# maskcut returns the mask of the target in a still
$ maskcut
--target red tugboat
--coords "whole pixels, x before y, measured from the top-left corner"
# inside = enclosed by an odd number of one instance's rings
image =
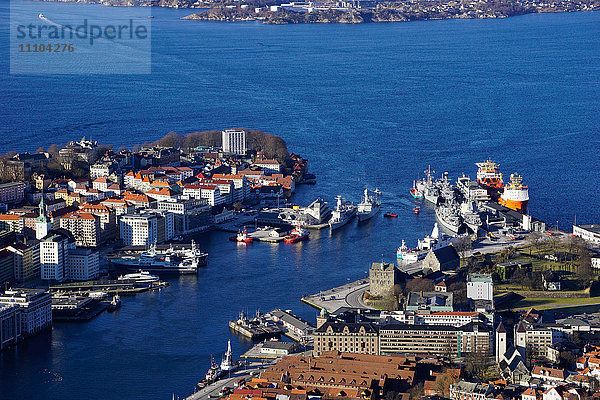
[[[237,235],[230,238],[231,241],[234,241],[240,243],[251,243],[254,239],[250,236],[248,234],[245,227],[244,226],[243,230],[238,231]]]
[[[393,213],[391,210],[390,211],[385,213],[384,216],[386,218],[397,218],[398,216],[398,214]]]
[[[303,228],[300,226],[296,226],[291,232],[289,235],[284,238],[284,242],[287,243],[295,243],[308,239],[309,235],[309,231],[307,229]]]
[[[415,215],[419,215],[420,211],[420,207],[418,206],[417,205],[414,209],[414,211]]]

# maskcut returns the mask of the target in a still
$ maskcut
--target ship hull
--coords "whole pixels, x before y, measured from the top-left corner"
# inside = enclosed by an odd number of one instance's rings
[[[501,197],[498,201],[500,204],[508,208],[521,213],[526,213],[528,201],[522,201],[506,199],[505,199]]]
[[[411,196],[416,199],[423,199],[424,197],[423,193],[415,188],[411,188],[410,191]]]
[[[378,213],[380,209],[380,205],[373,205],[370,211],[371,212],[359,212],[357,213],[358,221],[361,222],[366,221],[370,219]]]
[[[150,273],[163,274],[173,274],[177,275],[188,274],[196,274],[198,270],[198,266],[169,266],[145,264],[143,265],[137,262],[127,259],[123,260],[119,259],[108,259],[111,263],[123,269],[130,271],[137,271],[142,270]],[[197,265],[206,265],[206,259],[200,259]]]
[[[436,218],[442,227],[453,233],[458,234],[461,229],[462,225],[462,224],[457,225],[453,224],[450,223],[443,218],[436,209]]]

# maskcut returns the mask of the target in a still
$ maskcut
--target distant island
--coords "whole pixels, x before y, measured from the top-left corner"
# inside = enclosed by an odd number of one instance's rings
[[[354,24],[376,22],[402,22],[426,20],[503,18],[535,13],[549,13],[587,11],[595,11],[600,9],[600,0],[527,0],[519,1],[497,0],[487,0],[467,2],[452,0],[433,1],[429,0],[417,1],[390,1],[356,0],[351,2],[341,1],[326,1],[315,4],[310,2],[294,3],[284,3],[280,0],[223,1],[199,0],[46,0],[56,1],[101,4],[107,6],[143,6],[204,9],[204,11],[192,14],[181,19],[188,20],[231,22],[258,21],[267,24],[328,23],[339,23]]]

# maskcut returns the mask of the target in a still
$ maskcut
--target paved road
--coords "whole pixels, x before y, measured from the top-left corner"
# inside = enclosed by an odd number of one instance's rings
[[[310,304],[320,309],[324,308],[327,312],[332,312],[342,307],[347,307],[370,308],[361,303],[362,293],[369,288],[368,279],[361,279],[361,280],[349,283],[345,285],[304,297],[303,300]]]
[[[185,400],[201,400],[199,399],[207,400],[207,399],[220,397],[219,392],[225,387],[233,388],[235,381],[244,378],[248,379],[252,377],[250,374],[254,371],[255,376],[258,376],[257,373],[262,370],[268,368],[268,365],[253,363],[251,366],[244,370],[237,371],[231,374],[231,376],[220,380],[202,389],[186,398]]]

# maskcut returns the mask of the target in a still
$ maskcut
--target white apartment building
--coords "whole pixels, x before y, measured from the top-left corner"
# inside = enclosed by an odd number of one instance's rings
[[[493,302],[493,282],[491,274],[470,274],[468,279],[467,286],[467,298],[474,300],[485,300]]]
[[[66,269],[69,249],[75,249],[75,239],[64,230],[62,231],[52,231],[44,238],[40,241],[40,260],[41,276],[42,280],[50,280],[61,281],[67,278]]]
[[[220,190],[217,185],[195,185],[189,184],[184,187],[183,192],[183,197],[186,198],[202,199],[206,199],[209,205],[212,206],[223,204],[226,202],[226,197],[221,194]]]
[[[67,278],[69,279],[82,281],[96,279],[99,275],[99,253],[88,249],[77,248],[69,250],[67,262]]]
[[[16,288],[7,290],[2,294],[0,294],[0,305],[7,304],[19,306],[20,318],[20,330],[23,335],[31,335],[41,331],[51,326],[52,322],[51,295],[46,291],[39,289],[30,289]]]
[[[125,246],[146,246],[166,241],[172,239],[174,235],[174,223],[173,214],[169,212],[142,211],[140,214],[131,214],[123,215],[120,220],[120,236]]]
[[[233,153],[239,155],[245,155],[246,151],[246,132],[242,130],[229,129],[229,130],[222,131],[222,144],[223,152],[228,153]]]
[[[173,214],[174,224],[174,235],[191,233],[204,231],[211,225],[211,209],[206,199],[195,199],[170,199],[158,202],[158,210]]]

